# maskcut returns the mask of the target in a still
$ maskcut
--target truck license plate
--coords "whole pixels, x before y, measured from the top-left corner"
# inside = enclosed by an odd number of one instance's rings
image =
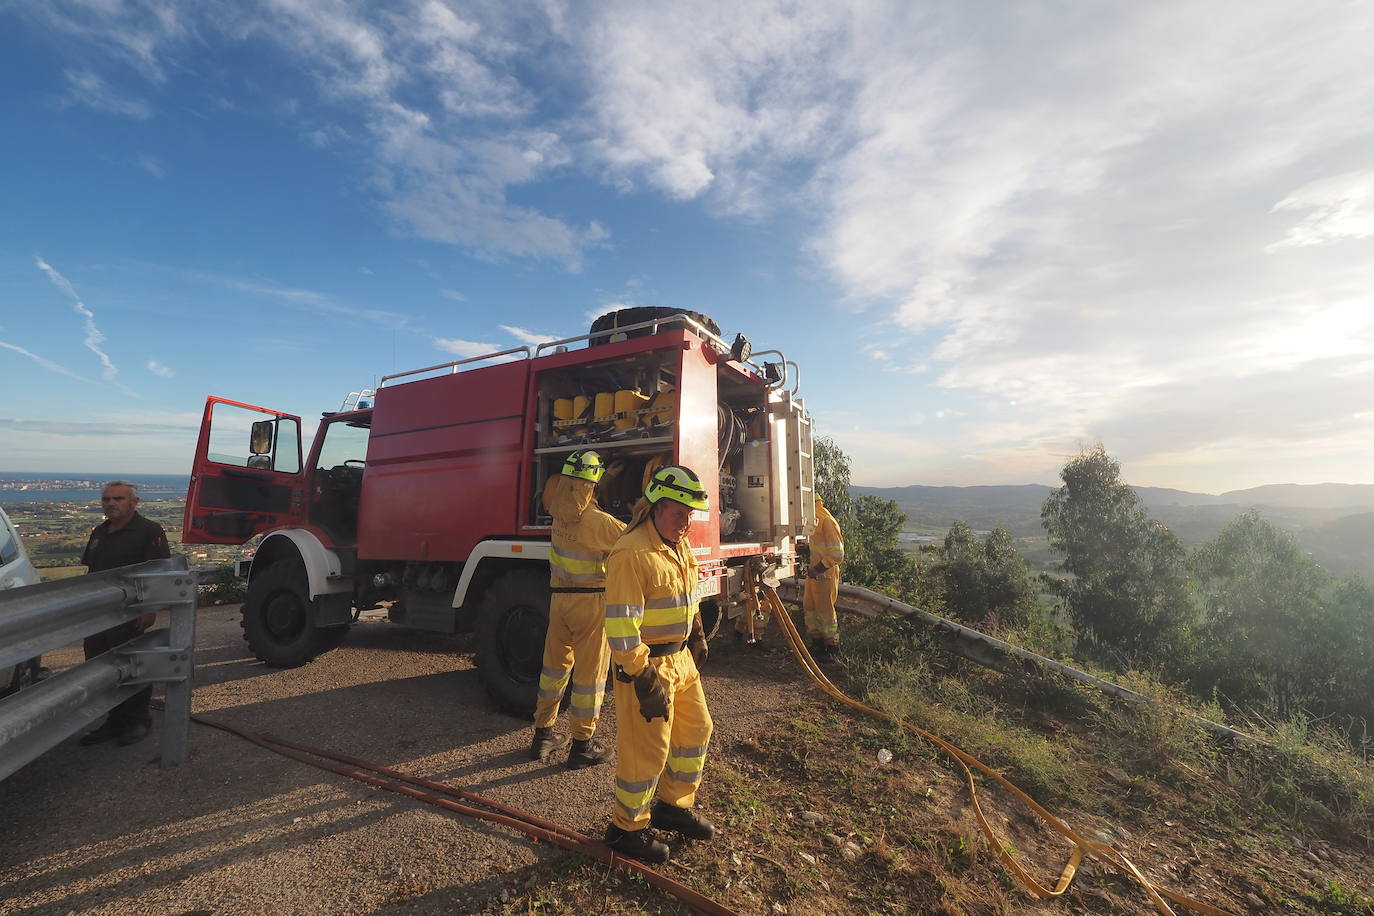
[[[693,591],[693,600],[697,600],[702,598],[715,596],[721,593],[721,577],[700,578]]]

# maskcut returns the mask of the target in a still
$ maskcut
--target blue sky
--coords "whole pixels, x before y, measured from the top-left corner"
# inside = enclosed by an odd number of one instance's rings
[[[186,472],[204,396],[212,393],[312,416],[383,374],[534,340],[583,333],[591,317],[618,306],[667,305],[700,311],[801,363],[802,388],[819,426],[851,455],[857,484],[1053,483],[1066,457],[1101,440],[1132,482],[1215,492],[1265,483],[1374,482],[1374,65],[1374,12],[1364,3],[1005,4],[957,2],[499,3],[49,1],[0,3],[0,368],[8,396],[0,410],[0,471]]]

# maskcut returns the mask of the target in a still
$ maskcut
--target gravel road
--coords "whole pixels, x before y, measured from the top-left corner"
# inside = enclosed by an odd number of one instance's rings
[[[570,855],[497,826],[476,822],[276,755],[226,733],[193,724],[189,760],[178,768],[159,768],[156,720],[153,737],[136,746],[82,748],[73,737],[0,784],[0,914],[72,913],[225,914],[282,913],[367,913],[402,899],[412,913],[480,912],[525,886],[540,861]],[[341,752],[467,789],[599,837],[608,819],[613,765],[573,772],[528,760],[529,724],[496,712],[480,687],[467,637],[425,635],[394,626],[376,614],[364,615],[343,647],[298,670],[269,669],[252,658],[240,636],[236,605],[199,611],[194,710],[250,729]],[[703,674],[716,729],[712,753],[723,752],[790,707],[789,699],[805,687],[800,669],[783,653],[761,656],[716,642]],[[44,657],[55,671],[82,660],[78,645]],[[599,735],[613,745],[615,709],[606,706]],[[701,801],[710,811],[710,762]]]

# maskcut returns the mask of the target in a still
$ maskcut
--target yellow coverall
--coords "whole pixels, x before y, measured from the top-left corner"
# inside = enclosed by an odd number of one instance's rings
[[[574,740],[587,740],[594,736],[602,703],[609,658],[604,627],[605,558],[626,526],[595,505],[593,482],[560,475],[550,479],[544,490],[544,503],[554,518],[550,551],[550,583],[553,590],[534,720],[535,728],[551,727],[557,719],[559,705],[571,677],[570,732]],[[585,589],[589,591],[563,592],[559,589]]]
[[[614,662],[631,676],[652,665],[670,702],[667,720],[644,721],[633,684],[615,680],[617,710],[617,768],[612,820],[621,830],[634,831],[649,827],[651,805],[655,795],[666,803],[689,809],[693,807],[713,726],[694,659],[685,646],[672,654],[650,657],[650,646],[685,642],[698,606],[692,595],[698,579],[697,565],[687,538],[682,538],[675,547],[663,541],[650,517],[621,536],[607,560],[605,629]]]
[[[840,574],[839,567],[844,558],[844,540],[837,522],[818,497],[816,503],[817,523],[809,538],[811,571],[805,581],[803,599],[804,620],[808,637],[820,639],[829,646],[838,647],[840,641],[836,610]],[[818,563],[825,570],[818,573],[813,570]]]

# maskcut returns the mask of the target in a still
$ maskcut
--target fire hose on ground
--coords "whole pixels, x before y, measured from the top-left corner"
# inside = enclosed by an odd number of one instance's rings
[[[981,831],[989,844],[1025,890],[1039,899],[1061,896],[1070,886],[1083,859],[1091,858],[1121,871],[1140,885],[1158,911],[1165,914],[1174,914],[1164,897],[1205,916],[1233,916],[1229,912],[1153,883],[1121,852],[1110,845],[1085,838],[1039,804],[1004,777],[977,759],[933,734],[849,697],[832,684],[807,650],[804,641],[774,588],[762,587],[774,621],[785,635],[793,653],[817,685],[829,696],[848,707],[890,722],[936,745],[960,766],[964,773],[971,805]],[[984,812],[977,793],[974,769],[994,780],[1053,830],[1073,843],[1074,849],[1053,888],[1046,887],[1030,875],[996,834]]]
[[[972,808],[982,833],[1003,863],[1027,892],[1040,899],[1062,896],[1071,885],[1084,858],[1094,859],[1118,870],[1137,882],[1160,913],[1174,914],[1165,898],[1204,916],[1234,916],[1227,911],[1151,882],[1126,856],[1112,846],[1083,837],[992,768],[934,734],[846,696],[826,676],[811,656],[776,590],[759,582],[757,588],[798,662],[825,694],[850,708],[897,725],[934,744],[962,768]],[[585,855],[620,870],[642,874],[646,881],[698,912],[712,916],[738,916],[737,912],[637,861],[617,854],[601,842],[533,814],[469,792],[346,755],[247,730],[223,721],[193,714],[192,721],[228,732],[283,756],[462,815],[509,827],[534,839]],[[998,783],[1054,831],[1073,843],[1074,849],[1053,887],[1047,887],[1028,873],[997,835],[984,812],[976,789],[975,770]]]
[[[267,735],[261,735],[220,720],[193,714],[192,721],[236,735],[263,748],[309,765],[455,813],[511,828],[536,840],[584,855],[620,870],[641,874],[648,882],[699,913],[715,916],[740,916],[737,912],[637,861],[617,854],[600,841],[527,812],[482,796],[343,754]]]

